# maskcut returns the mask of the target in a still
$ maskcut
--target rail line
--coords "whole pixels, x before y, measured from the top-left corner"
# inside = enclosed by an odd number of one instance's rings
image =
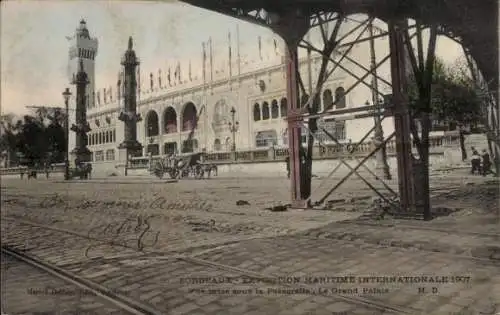
[[[14,221],[23,224],[72,235],[89,240],[95,241],[103,245],[115,246],[135,250],[137,253],[129,255],[125,255],[115,258],[132,258],[140,256],[156,257],[163,257],[160,259],[182,259],[188,257],[191,252],[191,257],[195,257],[211,251],[216,248],[222,247],[239,243],[243,241],[262,239],[270,238],[267,236],[255,236],[213,244],[189,247],[185,249],[164,251],[148,250],[139,251],[137,247],[131,246],[111,240],[104,240],[62,228],[55,227],[40,223],[11,217],[3,215],[2,220]],[[491,265],[496,265],[500,262],[491,259],[478,257],[427,250],[425,248],[418,250],[431,252],[436,255],[440,255],[450,257],[455,257],[461,259],[470,260],[481,263]],[[365,222],[343,221],[339,221],[334,223],[345,225],[349,224],[355,224],[378,227],[378,223]],[[483,233],[468,231],[463,231],[463,234],[471,233],[472,235],[492,237],[500,237],[497,233]],[[417,229],[448,233],[458,233],[455,231],[426,227],[417,227]],[[310,237],[316,230],[322,229],[320,228],[298,233],[303,234]],[[404,226],[397,224],[396,228],[414,228],[413,224]],[[392,227],[389,223],[383,227]],[[374,246],[378,246],[377,244],[367,243]],[[348,242],[353,242],[349,240],[342,240]],[[193,253],[197,251],[199,253]]]
[[[156,251],[147,252],[143,253],[136,250],[137,254],[124,256],[114,257],[119,259],[128,258],[146,258],[150,260],[163,261],[182,261],[191,264],[206,266],[225,271],[234,272],[240,275],[266,282],[276,282],[278,277],[231,266],[204,259],[197,258],[197,256],[211,252],[214,248],[220,248],[230,244],[217,244],[204,251],[193,255],[185,254],[181,254],[177,251],[164,252]],[[414,314],[419,312],[419,310],[405,307],[391,305],[365,298],[348,295],[341,295],[337,294],[333,297],[326,294],[324,296],[334,299],[336,299],[373,310],[399,314]],[[56,227],[49,226],[35,222],[8,217],[3,218],[10,221],[14,221],[20,224],[57,232],[76,236],[80,238],[97,240],[86,235]],[[499,262],[492,260],[453,254],[433,252],[434,255],[452,256],[457,258],[471,260],[477,262],[497,265]],[[137,312],[133,314],[158,314],[140,304],[138,306],[134,304],[130,305],[124,304]],[[120,299],[127,297],[121,297],[107,296],[120,303],[125,303]],[[292,284],[280,283],[280,285],[291,288],[298,287]],[[105,293],[107,289],[103,287],[97,287],[96,290]],[[113,245],[108,242],[100,240],[104,244]],[[483,235],[491,236],[490,234],[480,233]],[[25,255],[27,259],[36,260],[29,257]],[[63,269],[56,267],[58,271]],[[77,277],[77,282],[81,279]],[[239,241],[231,241],[234,243]]]
[[[94,294],[110,302],[124,311],[130,314],[139,315],[162,315],[162,313],[150,307],[111,290],[98,284],[73,274],[63,269],[20,252],[7,246],[2,246],[0,251],[4,254],[19,260],[27,264],[52,275],[64,281]]]
[[[12,248],[2,246],[2,252],[12,256],[74,284],[91,291],[133,314],[162,314],[149,306],[127,298],[127,297],[114,292],[94,282],[84,279],[61,268],[44,262],[36,258],[31,257]],[[194,257],[184,255],[156,257],[154,255],[145,257],[155,260],[174,260],[183,261],[192,264],[210,267],[225,271],[234,272],[246,277],[259,280],[264,282],[275,283],[280,279],[277,276],[260,273]],[[363,307],[373,311],[381,311],[382,313],[409,314],[414,314],[419,311],[416,309],[392,305],[378,301],[371,300],[366,298],[337,294],[333,296],[327,294],[317,293],[333,300],[337,300]],[[88,238],[78,233],[61,229],[34,223],[19,222],[19,223],[48,229],[81,237]],[[284,283],[280,283],[281,286],[292,288],[296,288],[298,285]],[[15,219],[9,218],[9,220],[16,221],[20,221]]]

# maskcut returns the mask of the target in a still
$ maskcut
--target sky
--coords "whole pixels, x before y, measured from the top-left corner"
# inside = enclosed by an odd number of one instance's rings
[[[258,36],[262,37],[267,49],[271,49],[273,39],[280,39],[268,29],[176,1],[53,1],[49,0],[33,1],[10,0],[1,2],[0,20],[1,50],[1,114],[12,112],[18,114],[26,113],[26,105],[63,106],[62,90],[68,86],[67,69],[69,44],[66,37],[73,35],[81,19],[85,19],[91,35],[99,40],[99,50],[96,59],[96,89],[115,85],[121,57],[126,49],[129,35],[133,37],[135,50],[141,61],[141,71],[157,73],[159,67],[164,69],[181,59],[184,64],[193,59],[193,64],[201,63],[202,43],[211,37],[214,43],[214,55],[221,54],[223,50],[227,52],[228,33],[231,32],[233,42],[238,28],[240,36],[240,49],[247,58],[254,58],[258,53]],[[438,42],[438,54],[443,55],[445,60],[451,62],[461,56],[460,48],[448,40]]]

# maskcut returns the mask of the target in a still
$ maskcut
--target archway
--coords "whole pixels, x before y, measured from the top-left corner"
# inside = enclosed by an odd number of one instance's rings
[[[189,102],[185,104],[181,115],[182,115],[181,130],[184,131],[191,131],[191,130],[196,128],[197,120],[197,110],[193,102]]]
[[[177,114],[174,108],[170,106],[165,109],[163,117],[164,123],[164,132],[167,134],[174,133],[178,132],[177,125]]]
[[[277,100],[273,99],[271,105],[271,118],[273,118],[274,119],[279,117],[279,108]]]
[[[260,105],[259,103],[255,103],[253,109],[253,113],[254,121],[260,121],[261,119],[261,110]]]
[[[262,111],[262,120],[268,120],[270,117],[270,110],[268,102],[263,102]]]
[[[231,151],[231,139],[228,137],[226,137],[225,142],[225,151]]]
[[[323,104],[322,109],[325,111],[333,109],[333,97],[332,93],[330,89],[325,89],[323,93]]]
[[[346,106],[345,93],[345,89],[342,87],[338,87],[335,91],[335,96],[336,108],[338,109],[345,108]]]
[[[146,127],[145,125],[146,131],[146,137],[149,137],[158,136],[159,132],[159,122],[158,115],[153,109],[146,114]]]
[[[286,97],[285,97],[281,99],[280,104],[280,109],[281,117],[286,117],[287,115],[287,101]]]
[[[214,150],[216,151],[220,151],[221,149],[221,143],[220,139],[215,139],[214,142]]]

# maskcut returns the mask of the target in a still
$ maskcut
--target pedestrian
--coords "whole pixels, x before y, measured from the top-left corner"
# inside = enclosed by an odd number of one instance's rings
[[[50,163],[47,163],[45,167],[46,178],[48,179],[49,178],[50,170],[51,166]]]
[[[481,174],[481,158],[478,152],[473,148],[474,149],[472,153],[471,160],[471,174],[474,175],[477,170],[478,175],[479,174]]]
[[[490,156],[486,149],[483,149],[482,156],[482,175],[485,176],[491,173],[491,163]]]
[[[285,159],[286,166],[287,176],[289,179],[290,177],[290,159],[289,154]]]
[[[88,179],[91,179],[92,175],[92,164],[90,163],[86,164],[88,165]]]

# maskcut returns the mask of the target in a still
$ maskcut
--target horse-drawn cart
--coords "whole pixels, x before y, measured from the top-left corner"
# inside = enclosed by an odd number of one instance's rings
[[[74,179],[72,178],[78,177],[81,179],[89,179],[92,171],[92,165],[89,163],[82,163],[74,168],[70,168],[69,171],[69,179]]]
[[[184,154],[177,156],[166,157],[156,162],[151,169],[152,174],[161,179],[166,173],[173,179],[189,177],[191,176],[197,179],[205,178],[205,173],[209,179],[213,171],[215,176],[217,176],[217,165],[203,162],[204,153],[191,153],[187,154]]]

